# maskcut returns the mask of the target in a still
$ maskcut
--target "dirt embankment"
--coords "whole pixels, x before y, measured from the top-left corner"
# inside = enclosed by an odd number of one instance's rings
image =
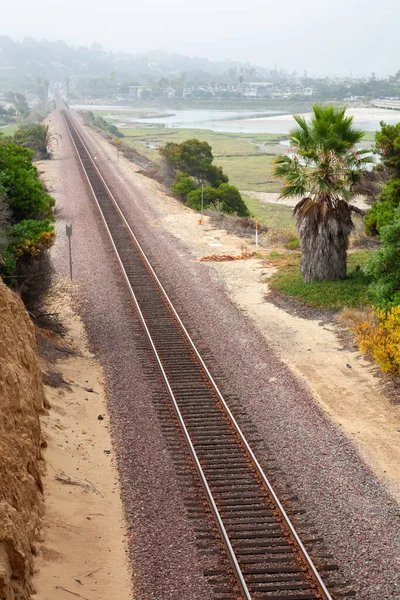
[[[20,299],[14,294],[0,281],[0,482],[0,599],[5,600],[27,600],[31,593],[31,577],[33,569],[33,555],[43,508],[42,484],[40,474],[41,450],[42,440],[39,419],[39,413],[43,412],[46,405],[35,338],[34,328]]]

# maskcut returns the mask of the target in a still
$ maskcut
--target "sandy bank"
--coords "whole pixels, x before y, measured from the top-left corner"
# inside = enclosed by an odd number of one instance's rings
[[[38,556],[35,562],[36,575],[33,582],[37,591],[34,600],[65,600],[72,597],[101,600],[127,600],[131,599],[130,576],[126,560],[124,544],[125,528],[113,455],[102,373],[99,363],[88,351],[84,326],[74,310],[67,284],[59,287],[51,302],[51,310],[58,313],[68,332],[66,342],[79,353],[57,361],[55,366],[69,387],[46,387],[46,394],[51,406],[50,413],[42,418],[43,433],[48,445],[44,453],[46,473],[43,478],[46,509],[43,527],[43,541],[38,546]]]

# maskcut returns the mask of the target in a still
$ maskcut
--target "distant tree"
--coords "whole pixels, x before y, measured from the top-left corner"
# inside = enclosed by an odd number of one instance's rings
[[[19,115],[23,116],[29,113],[29,106],[26,99],[24,95],[17,92],[9,91],[6,95],[6,100],[12,104]]]
[[[212,149],[207,142],[202,142],[196,139],[189,139],[180,144],[169,142],[163,147],[159,151],[174,172],[180,171],[188,174],[197,179],[199,183],[207,181],[207,176],[210,171],[212,165],[213,159]]]
[[[275,175],[284,180],[285,184],[281,191],[281,196],[300,198],[294,209],[302,250],[301,270],[304,281],[340,280],[346,277],[349,236],[354,227],[352,219],[353,212],[361,212],[349,202],[355,194],[355,186],[360,183],[365,165],[373,160],[368,156],[369,150],[359,150],[356,145],[363,139],[364,132],[353,127],[353,118],[345,115],[346,109],[329,106],[314,105],[310,122],[298,115],[294,117],[298,126],[290,131],[291,152],[276,159]]]
[[[229,179],[228,175],[224,173],[222,168],[215,165],[211,165],[207,173],[207,180],[211,185],[211,186],[216,188],[220,186],[221,184],[228,183]]]

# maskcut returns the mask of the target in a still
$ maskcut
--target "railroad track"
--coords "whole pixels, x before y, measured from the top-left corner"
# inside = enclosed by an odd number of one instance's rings
[[[93,159],[76,125],[67,111],[63,110],[63,115],[81,164],[104,222],[141,322],[159,368],[206,496],[237,581],[238,595],[224,596],[224,600],[233,600],[239,597],[249,600],[333,600],[331,596],[270,483],[177,313]]]

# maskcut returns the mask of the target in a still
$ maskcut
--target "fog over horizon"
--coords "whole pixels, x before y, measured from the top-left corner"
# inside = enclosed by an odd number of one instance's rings
[[[248,62],[268,68],[278,67],[289,71],[308,72],[309,76],[338,75],[368,76],[374,71],[378,77],[393,74],[400,68],[400,37],[397,32],[400,19],[400,3],[396,0],[382,0],[378,3],[369,4],[361,0],[338,0],[328,3],[323,0],[286,0],[285,4],[268,0],[207,0],[197,3],[186,0],[148,0],[142,3],[135,0],[68,0],[68,4],[55,0],[21,0],[13,6],[2,0],[0,34],[19,40],[29,37],[54,41],[60,40],[74,46],[89,46],[95,42],[101,44],[105,50],[144,53],[154,50],[162,50],[183,55]]]

